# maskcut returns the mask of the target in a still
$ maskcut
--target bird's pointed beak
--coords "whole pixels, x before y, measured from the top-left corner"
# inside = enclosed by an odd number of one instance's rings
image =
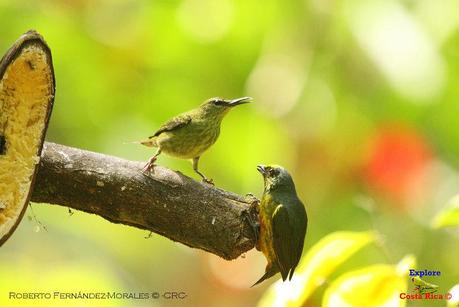
[[[252,101],[252,98],[250,97],[241,97],[243,98],[239,98],[228,101],[228,105],[231,107],[232,107],[243,104],[248,103]]]
[[[266,167],[263,165],[259,165],[258,164],[257,169],[263,176],[266,174]]]

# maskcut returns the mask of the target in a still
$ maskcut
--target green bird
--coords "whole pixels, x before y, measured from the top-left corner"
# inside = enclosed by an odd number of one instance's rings
[[[149,160],[143,169],[143,172],[148,172],[153,168],[158,156],[162,153],[175,157],[185,159],[191,159],[193,164],[193,170],[202,177],[203,181],[212,184],[212,181],[205,177],[198,169],[198,163],[201,156],[209,147],[215,143],[219,135],[221,123],[226,114],[234,107],[252,101],[251,97],[236,98],[238,99],[227,100],[220,98],[212,98],[207,100],[198,107],[194,109],[176,116],[165,123],[151,136],[147,139],[139,142],[147,147],[158,147],[157,152]]]
[[[289,173],[283,168],[279,166],[267,166],[259,165],[257,168],[264,178],[264,191],[259,208],[259,233],[256,248],[262,251],[268,262],[264,274],[253,286],[258,284],[277,273],[280,272],[283,280],[291,279],[296,268],[301,258],[307,226],[307,216],[305,208],[303,204],[297,195],[294,183]]]
[[[423,280],[418,276],[416,276],[412,278],[412,281],[415,286],[415,290],[418,290],[420,294],[431,293],[433,293],[437,291],[438,289],[438,285],[432,284],[427,282]]]

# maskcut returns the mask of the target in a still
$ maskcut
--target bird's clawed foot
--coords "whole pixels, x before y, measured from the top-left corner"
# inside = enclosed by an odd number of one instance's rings
[[[244,218],[248,222],[252,229],[254,233],[256,245],[257,250],[260,250],[258,245],[258,241],[260,229],[260,225],[258,220],[259,212],[259,200],[252,194],[247,194],[246,196],[246,200],[250,203],[250,207],[248,209],[244,210],[241,212]]]
[[[202,182],[213,186],[215,185],[213,181],[213,179],[208,179],[210,178],[203,177],[202,180]]]
[[[214,183],[212,179],[209,179],[203,174],[198,170],[198,165],[200,156],[199,158],[199,156],[192,159],[193,166],[193,170],[202,178],[202,182],[214,186]]]
[[[251,211],[256,210],[258,215],[258,208],[260,201],[259,199],[254,196],[255,195],[251,193],[247,193],[245,196],[245,201],[251,205],[250,208]]]
[[[144,174],[148,173],[153,169],[155,165],[154,163],[156,162],[157,158],[158,157],[155,156],[151,157],[143,168],[142,171]]]
[[[259,250],[258,243],[260,228],[259,222],[254,218],[250,211],[250,209],[248,210],[243,210],[241,213],[241,214],[245,220],[249,223],[254,234],[255,242],[257,250]]]

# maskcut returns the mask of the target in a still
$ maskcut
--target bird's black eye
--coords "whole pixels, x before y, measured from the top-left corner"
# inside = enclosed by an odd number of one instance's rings
[[[280,172],[276,169],[272,168],[270,168],[268,172],[269,172],[269,176],[272,177],[274,177],[278,175],[279,173]]]
[[[222,99],[214,99],[213,101],[212,99],[212,103],[215,105],[222,106],[220,105],[224,105],[227,103]]]

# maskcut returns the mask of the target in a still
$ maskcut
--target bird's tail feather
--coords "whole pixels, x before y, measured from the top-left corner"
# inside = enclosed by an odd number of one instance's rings
[[[255,283],[250,287],[253,287],[258,284],[260,283],[276,274],[279,271],[273,266],[269,267],[267,267],[266,270],[265,274]]]
[[[141,144],[141,141],[126,141],[124,142],[122,143],[124,144]]]
[[[139,141],[125,142],[122,144],[140,144],[149,147],[157,147],[156,138],[155,136],[154,138],[150,138]]]

